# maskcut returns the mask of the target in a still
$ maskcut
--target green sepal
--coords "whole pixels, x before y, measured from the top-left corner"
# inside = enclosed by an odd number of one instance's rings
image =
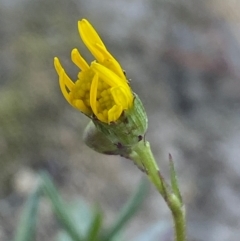
[[[112,143],[102,132],[98,130],[92,121],[91,120],[85,129],[83,135],[83,139],[86,145],[95,151],[103,154],[114,155],[118,155],[119,153],[117,146]]]
[[[141,101],[138,96],[134,93],[134,97],[133,106],[129,109],[124,111],[119,119],[115,122],[109,124],[101,122],[97,119],[93,119],[93,122],[98,130],[103,133],[110,142],[114,144],[119,149],[129,148],[133,146],[143,139],[147,129],[148,125],[148,121],[146,113]]]

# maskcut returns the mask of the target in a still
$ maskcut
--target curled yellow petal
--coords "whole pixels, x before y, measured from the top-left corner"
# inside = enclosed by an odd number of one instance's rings
[[[123,80],[116,74],[104,66],[95,62],[94,61],[91,65],[92,70],[97,73],[98,73],[100,78],[104,80],[108,85],[113,87],[117,86],[122,85],[124,84],[124,80]]]
[[[60,76],[60,74],[63,69],[58,58],[56,57],[54,57],[54,66],[56,71],[59,76]]]
[[[79,99],[73,101],[73,106],[82,112],[87,115],[91,113],[91,109],[90,111],[89,108],[85,105],[83,101]]]
[[[89,66],[82,56],[81,56],[79,52],[76,48],[72,50],[71,54],[71,58],[73,62],[74,63],[83,71],[89,69]]]
[[[60,76],[62,76],[63,82],[64,80],[64,85],[66,85],[68,89],[68,90],[72,90],[73,86],[74,88],[74,83],[72,81],[65,72],[58,58],[56,56],[54,59],[54,65],[57,72],[59,76],[59,78],[61,78]]]
[[[122,106],[123,109],[127,109],[129,105],[129,100],[128,96],[126,92],[127,92],[125,88],[121,86],[117,86],[119,87],[115,87],[111,88],[111,93],[115,102],[117,105]]]
[[[97,117],[99,121],[100,120],[102,122],[107,123],[107,120],[102,113],[98,113]]]
[[[64,70],[62,69],[59,74],[59,80],[60,88],[62,92],[63,95],[70,105],[72,105],[72,104],[69,97],[69,92],[67,91],[65,82],[66,78],[66,74]]]
[[[121,106],[115,105],[108,111],[108,123],[113,122],[114,122],[119,119],[120,116],[123,110]]]
[[[106,49],[104,44],[98,34],[90,23],[85,19],[78,21],[78,28],[80,35],[81,38],[84,43],[93,55],[93,56],[97,58],[98,57],[102,58],[101,55],[96,56],[97,52],[96,51],[96,43]]]
[[[90,105],[93,111],[93,112],[96,116],[98,115],[97,106],[97,96],[98,80],[98,74],[95,74],[92,81],[90,92]]]
[[[125,79],[127,83],[127,81],[126,78],[120,65],[116,59],[109,53],[107,49],[102,47],[101,45],[97,44],[96,47],[96,53],[98,49],[98,55],[103,57],[102,58],[100,62],[98,59],[99,62],[105,66],[110,69],[115,73],[121,78]]]

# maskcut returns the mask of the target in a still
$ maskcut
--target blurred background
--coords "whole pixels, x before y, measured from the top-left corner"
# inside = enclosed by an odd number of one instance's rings
[[[37,182],[39,170],[46,170],[50,173],[59,189],[62,196],[68,202],[80,197],[91,205],[98,204],[103,210],[109,224],[144,175],[128,160],[118,157],[100,155],[87,148],[82,141],[82,132],[89,120],[66,102],[59,89],[58,78],[53,67],[53,57],[58,56],[72,79],[76,79],[78,70],[70,60],[70,52],[76,46],[88,61],[94,60],[80,40],[77,28],[77,21],[86,17],[97,30],[111,53],[119,60],[131,81],[132,88],[141,97],[149,117],[149,127],[147,138],[151,143],[153,151],[165,177],[168,178],[168,153],[173,154],[187,211],[189,241],[239,241],[240,234],[240,96],[240,1],[208,0],[121,0],[117,1],[105,0],[67,0],[2,0],[0,6],[0,178],[0,240],[10,240],[13,236],[25,200]],[[139,233],[158,223],[162,228],[158,240],[171,241],[171,215],[165,204],[152,186],[143,206],[126,230],[126,240],[133,240]],[[58,225],[47,202],[42,202],[38,232],[36,240],[55,240]]]

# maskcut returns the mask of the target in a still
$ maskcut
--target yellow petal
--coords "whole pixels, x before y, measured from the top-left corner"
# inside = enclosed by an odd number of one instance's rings
[[[66,79],[65,75],[66,75],[64,70],[62,69],[60,73],[59,74],[59,80],[60,88],[62,92],[63,95],[70,105],[72,105],[72,103],[70,101],[69,94],[67,90],[66,91],[65,79]]]
[[[120,86],[116,87],[114,87],[110,90],[112,95],[115,102],[118,106],[122,106],[123,109],[127,109],[128,108],[130,99],[129,98],[126,92],[126,89]]]
[[[54,59],[54,64],[56,71],[58,74],[60,78],[62,78],[64,85],[66,85],[68,89],[69,90],[71,91],[75,84],[72,81],[65,72],[63,68],[60,63],[59,59],[56,56]],[[60,77],[61,76],[63,77]]]
[[[113,122],[114,122],[119,119],[120,116],[123,110],[121,106],[115,105],[108,111],[108,123]]]
[[[98,115],[97,106],[97,96],[98,80],[98,74],[95,74],[92,81],[90,92],[90,105],[94,114],[97,116]]]
[[[71,54],[71,58],[73,62],[74,63],[83,71],[89,69],[89,66],[82,56],[81,56],[79,52],[76,48],[72,50]]]
[[[114,72],[121,78],[125,79],[127,83],[127,81],[126,78],[120,65],[116,59],[109,53],[107,49],[102,47],[101,45],[97,44],[96,47],[96,51],[97,49],[99,53],[99,57],[101,55],[103,56],[103,60],[101,61],[97,60],[102,64],[106,66],[106,67],[110,69]]]
[[[82,112],[87,115],[91,114],[91,110],[86,106],[82,100],[78,99],[73,101],[73,106],[78,109]]]
[[[81,39],[93,55],[98,61],[102,61],[102,57],[103,58],[96,49],[96,46],[97,44],[105,48],[105,46],[98,34],[90,23],[85,19],[82,20],[78,22],[78,27]]]
[[[102,113],[98,113],[97,115],[97,119],[101,121],[102,122],[107,123],[108,122]]]
[[[63,69],[58,58],[56,57],[54,57],[54,65],[55,69],[59,76],[60,76],[61,70],[63,70]]]
[[[123,80],[116,74],[104,66],[93,61],[90,67],[94,72],[98,73],[100,78],[104,80],[108,85],[112,87],[119,86],[126,84],[124,80]]]

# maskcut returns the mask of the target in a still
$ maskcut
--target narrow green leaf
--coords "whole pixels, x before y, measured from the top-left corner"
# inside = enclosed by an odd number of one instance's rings
[[[179,200],[182,205],[183,203],[183,202],[181,194],[179,187],[176,171],[175,169],[173,160],[171,154],[169,154],[169,163],[170,169],[171,181],[171,185],[173,193],[176,195]]]
[[[89,241],[97,241],[98,239],[100,230],[102,226],[103,216],[103,212],[102,214],[101,210],[97,209],[96,208],[95,215],[90,226],[86,240]]]
[[[15,236],[14,241],[30,241],[35,240],[36,225],[37,219],[37,212],[38,210],[39,202],[41,195],[41,191],[40,187],[37,187],[36,189],[29,197],[24,208],[23,213],[21,217],[17,231]]]
[[[120,214],[116,221],[111,228],[107,231],[102,240],[106,241],[110,241],[127,223],[133,216],[140,207],[144,199],[145,196],[146,198],[146,194],[148,187],[148,182],[145,178],[143,181],[142,180],[136,191],[132,196],[127,202],[124,206],[120,212]]]
[[[57,190],[54,185],[49,176],[47,173],[43,172],[42,174],[41,172],[42,183],[42,187],[45,194],[50,200],[52,204],[54,212],[65,230],[74,241],[82,241],[83,239],[80,234],[79,230],[73,221],[72,217],[71,216],[67,210],[67,208],[63,201],[59,195]]]

